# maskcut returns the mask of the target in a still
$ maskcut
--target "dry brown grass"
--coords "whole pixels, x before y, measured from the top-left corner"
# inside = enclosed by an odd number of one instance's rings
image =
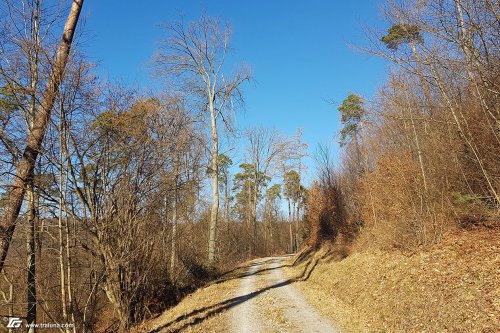
[[[167,310],[157,317],[142,323],[132,330],[133,333],[158,332],[230,332],[230,326],[224,313],[227,300],[232,298],[234,292],[238,287],[241,281],[238,277],[243,273],[246,268],[242,266],[224,275],[218,280],[214,281],[209,285],[203,288],[197,290],[183,299],[179,304]]]
[[[295,275],[304,269],[310,260],[321,259],[308,280],[296,284],[304,293],[310,302],[318,308],[322,313],[341,325],[346,332],[499,332],[500,298],[499,251],[500,229],[491,230],[460,231],[447,235],[442,242],[412,254],[403,254],[399,252],[365,252],[353,254],[341,261],[328,259],[332,257],[325,248],[288,270],[291,275]]]

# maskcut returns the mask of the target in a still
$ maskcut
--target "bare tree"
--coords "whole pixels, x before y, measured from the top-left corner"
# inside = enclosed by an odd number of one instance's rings
[[[214,264],[216,249],[216,239],[219,204],[218,168],[219,144],[219,133],[218,129],[221,118],[226,127],[230,127],[230,117],[238,102],[243,101],[240,87],[242,83],[250,79],[250,72],[241,69],[231,76],[225,73],[225,64],[230,48],[231,29],[217,18],[202,16],[198,21],[187,24],[179,22],[164,25],[164,27],[170,38],[163,41],[156,62],[163,76],[173,76],[177,79],[176,83],[183,92],[195,97],[197,101],[197,107],[200,111],[202,121],[210,128],[211,138],[210,154],[211,160],[209,169],[212,180],[212,202],[210,218],[208,253],[208,260],[210,264]]]
[[[257,207],[262,190],[277,170],[279,163],[291,148],[289,143],[274,130],[260,127],[247,130],[246,135],[249,142],[248,150],[249,162],[253,165],[251,178],[254,188],[251,192],[252,194],[250,218],[253,230],[253,252],[255,249],[257,238]]]
[[[16,173],[12,186],[9,191],[9,202],[2,215],[0,222],[0,271],[2,270],[16,223],[26,191],[26,185],[32,177],[35,165],[49,121],[57,91],[63,79],[65,68],[74,34],[83,3],[83,0],[74,0],[66,23],[64,27],[63,35],[54,63],[51,74],[46,87],[37,116],[34,120],[33,130],[28,135],[22,157],[17,166]]]

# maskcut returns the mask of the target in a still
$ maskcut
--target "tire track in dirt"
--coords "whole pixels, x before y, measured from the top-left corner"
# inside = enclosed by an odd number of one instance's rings
[[[284,258],[276,258],[271,261],[269,272],[266,277],[272,285],[283,285],[278,288],[270,289],[270,296],[277,301],[273,303],[279,305],[280,309],[288,322],[289,330],[286,332],[298,332],[309,333],[313,332],[322,333],[341,333],[340,329],[329,320],[319,314],[319,312],[307,302],[300,292],[290,283],[286,284],[287,279],[284,276],[281,266]]]
[[[241,278],[241,284],[239,289],[236,294],[237,297],[241,297],[241,301],[230,311],[231,321],[234,332],[249,333],[253,332],[257,333],[262,331],[260,323],[261,322],[258,318],[258,313],[256,309],[256,300],[252,293],[255,291],[255,273],[262,264],[261,262],[256,262],[251,264],[251,265],[244,277]]]
[[[286,258],[284,257],[262,259],[251,263],[246,273],[241,279],[240,287],[235,296],[241,297],[241,302],[229,311],[231,322],[232,331],[237,333],[256,332],[298,332],[309,333],[313,332],[330,333],[341,333],[340,329],[329,320],[321,316],[315,308],[311,306],[293,285],[293,280],[285,278],[282,268]]]

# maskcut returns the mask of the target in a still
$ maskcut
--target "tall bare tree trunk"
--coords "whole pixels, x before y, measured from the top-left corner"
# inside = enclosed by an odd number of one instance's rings
[[[66,291],[66,273],[67,275],[65,264],[65,238],[63,234],[63,226],[62,207],[63,203],[62,194],[60,194],[59,203],[58,229],[59,243],[59,259],[60,281],[60,291],[62,314],[63,318],[66,323],[68,318],[67,314]],[[62,187],[62,173],[60,176],[60,187]]]
[[[359,174],[363,174],[364,173],[363,166],[361,149],[358,137],[358,135],[355,130],[353,137],[353,142],[355,149],[356,159],[357,167]]]
[[[368,169],[368,156],[366,139],[365,132],[364,122],[362,119],[359,124],[360,126],[360,132],[362,149],[363,163],[363,169],[365,176],[369,170]],[[368,187],[370,200],[372,214],[373,216],[373,220],[376,225],[377,222],[377,218],[372,192],[372,185],[370,182]],[[406,128],[406,123],[403,119],[405,130]]]
[[[66,222],[65,226],[66,236],[66,258],[67,266],[66,264],[67,282],[67,287],[68,301],[67,305],[69,309],[71,323],[75,324],[74,307],[73,300],[71,272],[71,263],[72,263],[70,250],[69,223],[68,218],[64,221]],[[73,325],[73,333],[76,333],[76,325]]]
[[[293,229],[293,225],[291,207],[290,198],[287,199],[288,205],[288,213],[289,231],[289,236],[290,248],[290,252],[293,253],[294,251]]]
[[[64,168],[63,163],[63,147],[64,143],[63,138],[63,114],[62,101],[60,106],[61,113],[61,117],[59,129],[59,141],[60,145],[59,160],[60,173],[59,174],[59,196],[58,219],[59,252],[60,285],[60,290],[61,304],[62,314],[64,322],[68,322],[67,310],[66,295],[66,279],[65,256],[65,249],[63,233],[63,209],[64,201],[63,195],[64,187],[63,172]],[[70,329],[66,329],[67,333]]]
[[[252,241],[252,252],[255,256],[256,253],[257,243],[258,234],[257,229],[257,212],[258,190],[258,176],[259,175],[255,174],[253,193],[252,192],[253,196],[251,204],[252,209],[251,213],[252,225],[253,234]]]
[[[228,235],[230,230],[229,219],[229,190],[228,185],[229,187],[228,181],[228,177],[226,173],[225,177],[224,192],[224,204],[223,202],[224,208],[224,220],[226,224],[226,231]]]
[[[74,0],[65,26],[61,41],[52,69],[45,92],[44,92],[38,114],[34,122],[33,130],[29,132],[26,142],[26,146],[21,159],[17,167],[14,179],[8,195],[8,202],[0,221],[0,272],[3,268],[9,247],[15,228],[17,218],[19,214],[26,191],[26,186],[33,177],[33,172],[35,165],[45,134],[50,118],[56,94],[62,81],[74,34],[84,0]]]
[[[176,254],[177,232],[177,194],[175,194],[174,197],[174,205],[172,215],[172,228],[171,249],[170,270],[170,277],[173,281],[174,277],[175,265]]]
[[[69,178],[69,170],[71,170],[71,162],[66,155],[67,170],[64,174],[64,185],[65,183],[64,191],[62,194],[63,202],[65,203],[64,207],[65,217],[65,232],[66,240],[65,244],[66,256],[66,261],[67,293],[68,299],[67,306],[69,311],[71,323],[73,323],[73,333],[76,333],[75,316],[74,317],[75,311],[73,300],[72,279],[72,262],[70,246],[70,232],[68,215],[67,206],[67,198]],[[61,148],[63,153],[67,152],[69,144],[67,132],[64,132],[64,140]],[[63,121],[63,129],[68,129],[65,116],[63,113],[61,116]],[[75,225],[74,218],[73,221],[73,230],[76,230]],[[72,239],[76,240],[76,235],[74,234]],[[86,214],[86,210],[84,206],[84,217]],[[69,328],[67,330],[69,333]]]
[[[415,44],[411,41],[409,44],[412,50],[412,52],[414,56],[417,63],[417,74],[418,74],[423,93],[425,101],[426,104],[429,109],[429,114],[432,115],[433,113],[433,109],[428,86],[427,82],[425,79],[423,71],[422,61],[417,51]],[[427,125],[425,120],[424,119],[426,128],[427,128]]]
[[[229,232],[229,188],[228,190],[229,182],[228,178],[227,174],[228,173],[224,174],[224,201],[223,205],[224,215],[224,223],[226,223],[226,232],[230,233]]]
[[[407,86],[406,82],[403,81],[406,100],[401,109],[401,113],[403,116],[403,121],[406,130],[406,122],[404,119],[404,110],[408,110],[410,121],[412,128],[414,140],[416,146],[418,159],[422,177],[425,192],[427,193],[428,189],[427,178],[424,164],[423,159],[423,154],[420,146],[420,142],[418,134],[416,128],[412,111],[410,107],[409,87]],[[429,108],[429,112],[432,114],[430,97],[428,87],[423,74],[422,66],[422,62],[413,43],[410,43],[411,48],[415,58],[417,62],[418,69],[418,73],[420,80],[421,85],[424,91],[424,96],[426,103]],[[424,123],[425,131],[427,131],[427,122],[424,116]],[[398,65],[402,67],[401,63],[402,62],[398,61]]]
[[[29,189],[28,194],[28,222],[27,245],[27,317],[26,315],[27,324],[36,324],[37,305],[36,282],[36,248],[35,239],[37,214],[36,207],[36,198],[32,181],[28,186]],[[33,326],[28,329],[28,333],[33,333],[37,330]]]
[[[361,150],[362,156],[363,170],[365,174],[368,172],[368,166],[367,149],[365,133],[364,122],[362,119],[359,123],[361,140]]]
[[[35,325],[37,314],[36,272],[36,233],[38,214],[38,198],[35,192],[33,176],[27,185],[28,207],[27,262],[27,283],[28,293],[27,298],[28,302],[27,313],[27,324],[32,325],[27,329],[28,333],[36,333]],[[27,125],[28,133],[34,130],[36,115],[36,102],[37,98],[36,93],[39,80],[39,51],[40,49],[39,30],[41,0],[35,1],[35,7],[33,12],[31,33],[33,46],[29,48],[30,88],[30,101],[28,118],[29,122]]]
[[[294,201],[292,204],[292,213],[294,224],[295,233],[294,237],[295,241],[294,242],[294,246],[295,250],[298,250],[299,246],[299,229],[298,212],[299,208],[298,207],[298,201]]]
[[[216,118],[216,114],[214,108],[213,99],[211,95],[209,105],[211,118],[212,146],[211,166],[212,186],[212,194],[213,198],[210,218],[209,239],[209,247],[208,260],[210,265],[213,265],[215,261],[216,243],[216,237],[218,217],[219,199],[218,176],[218,139]]]
[[[298,159],[299,157],[298,166],[298,177],[297,192],[296,213],[296,238],[296,250],[300,249],[299,248],[300,242],[300,231],[299,233],[300,225],[300,201],[302,196],[301,189],[301,174],[302,170],[301,157],[299,153]]]
[[[410,122],[412,127],[415,144],[417,151],[417,155],[422,176],[423,184],[425,192],[427,193],[428,189],[426,172],[424,163],[422,150],[420,145],[420,141],[414,120],[413,113],[410,107],[410,103],[408,91],[409,87],[405,85],[405,89],[406,101],[406,107],[403,107],[403,109],[407,109],[409,114]]]
[[[178,186],[179,180],[178,182],[179,172],[179,159],[177,156],[176,161],[174,179],[174,198],[172,214],[172,227],[171,248],[170,271],[170,277],[173,282],[173,278],[174,280],[175,265],[177,241],[177,226],[178,194]]]

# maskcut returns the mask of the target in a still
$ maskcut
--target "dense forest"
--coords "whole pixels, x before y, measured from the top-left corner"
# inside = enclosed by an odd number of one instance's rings
[[[183,296],[241,262],[252,258],[296,252],[305,246],[319,247],[326,242],[348,245],[353,250],[412,250],[439,242],[450,229],[497,225],[500,206],[500,38],[500,7],[490,0],[390,1],[383,7],[388,30],[366,32],[371,45],[362,51],[390,60],[393,65],[386,81],[373,99],[369,100],[355,91],[331,111],[340,113],[342,130],[332,134],[342,149],[342,161],[335,161],[327,145],[312,151],[303,140],[300,128],[292,137],[267,127],[237,128],[236,116],[244,107],[244,89],[253,79],[251,68],[232,64],[230,24],[218,18],[202,15],[198,20],[169,22],[161,26],[163,38],[151,60],[154,73],[166,84],[160,93],[146,93],[123,84],[97,78],[94,65],[79,46],[79,16],[85,1],[75,0],[71,8],[50,7],[38,0],[1,2],[0,11],[0,316],[22,316],[28,323],[45,322],[75,323],[62,332],[123,331],[179,302]],[[314,156],[317,164],[316,180],[309,186],[304,186],[304,156]],[[244,164],[234,164],[243,155]]]

